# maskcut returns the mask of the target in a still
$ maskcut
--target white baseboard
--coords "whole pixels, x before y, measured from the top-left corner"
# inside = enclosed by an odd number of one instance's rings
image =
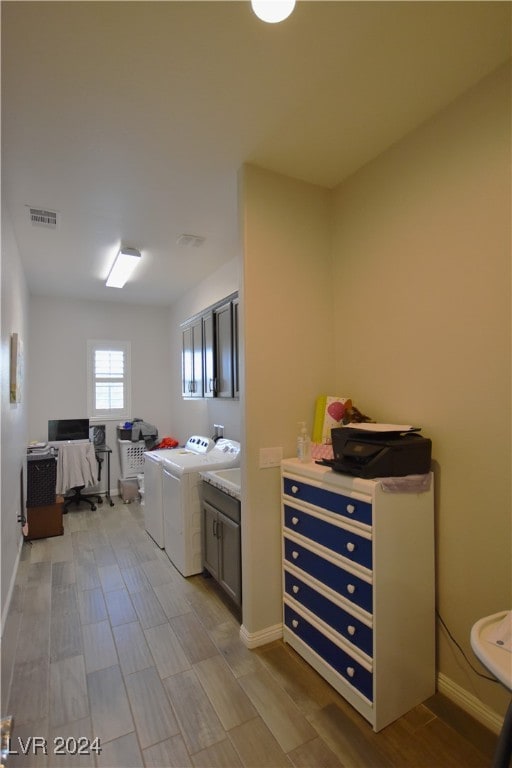
[[[19,562],[21,554],[23,542],[23,535],[21,535],[19,540],[18,551],[10,581],[7,597],[1,618],[1,631],[0,636],[3,636],[4,628],[11,602],[17,574]]]
[[[504,719],[488,707],[476,697],[455,683],[450,679],[441,673],[437,675],[437,688],[439,692],[443,694],[484,726],[496,734],[500,732]]]
[[[282,638],[283,634],[283,627],[282,622],[273,626],[266,628],[255,633],[249,633],[243,624],[240,629],[240,638],[244,644],[249,650],[269,643]]]

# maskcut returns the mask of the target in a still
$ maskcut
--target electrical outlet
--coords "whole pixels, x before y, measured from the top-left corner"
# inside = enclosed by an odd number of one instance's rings
[[[281,463],[283,455],[283,451],[282,447],[273,447],[269,448],[260,448],[259,467],[260,469],[264,468],[279,467]]]

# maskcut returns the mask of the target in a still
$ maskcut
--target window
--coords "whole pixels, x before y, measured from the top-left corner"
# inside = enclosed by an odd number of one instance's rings
[[[130,343],[123,341],[101,341],[91,340],[87,342],[88,352],[88,408],[89,418],[129,418],[131,409],[130,398]]]

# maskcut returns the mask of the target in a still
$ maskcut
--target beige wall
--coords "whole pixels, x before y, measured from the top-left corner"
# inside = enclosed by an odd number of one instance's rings
[[[242,281],[243,349],[245,353],[242,363],[242,420],[244,455],[243,477],[244,497],[242,527],[244,626],[249,635],[282,622],[281,608],[279,468],[259,469],[259,448],[281,446],[285,457],[294,455],[298,421],[306,419],[311,430],[315,396],[332,384],[332,345],[330,261],[329,195],[326,190],[247,166],[243,169],[241,205],[244,240],[244,261]]]
[[[245,448],[243,528],[244,626],[253,635],[280,622],[280,591],[279,472],[258,469],[259,447],[282,445],[285,456],[294,455],[297,421],[306,418],[311,429],[315,397],[321,392],[353,397],[354,403],[377,420],[417,424],[432,439],[436,473],[436,542],[438,606],[442,616],[475,665],[479,666],[469,647],[469,629],[479,617],[511,607],[511,395],[510,154],[509,71],[502,69],[331,192],[248,166],[243,169],[242,202],[244,253],[242,287],[245,361],[242,412]],[[442,677],[502,715],[509,698],[503,688],[477,677],[440,630],[437,667]]]
[[[334,356],[339,393],[348,395],[376,420],[418,424],[432,441],[436,465],[437,593],[440,614],[472,660],[469,642],[471,625],[480,617],[512,607],[511,534],[511,393],[510,362],[511,358],[510,99],[509,71],[503,68],[342,185],[335,193],[334,282],[342,288],[334,309],[334,326],[347,331]],[[441,630],[438,635],[438,666],[441,673],[497,709],[504,711],[505,691],[476,677]]]

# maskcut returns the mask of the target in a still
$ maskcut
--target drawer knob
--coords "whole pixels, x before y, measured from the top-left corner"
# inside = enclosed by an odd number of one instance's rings
[[[299,490],[298,486],[294,485],[292,485],[291,488],[291,490],[293,494],[297,494]]]
[[[292,554],[292,558],[296,560],[299,556],[299,552],[297,551],[293,551]]]
[[[352,667],[347,667],[347,669],[346,671],[348,676],[352,678],[355,674],[355,669]]]
[[[353,514],[355,511],[355,506],[352,504],[348,504],[346,508],[346,509],[349,514]]]
[[[295,593],[293,594],[298,594],[299,590],[299,586],[295,585],[293,585],[292,590]]]
[[[356,589],[355,585],[351,584],[348,584],[347,586],[347,590],[349,593],[350,594],[354,594]]]
[[[355,544],[352,542],[348,542],[346,545],[346,547],[347,551],[352,552],[354,552],[355,548]]]
[[[355,634],[356,630],[355,626],[351,625],[350,624],[347,628],[348,634],[352,636]]]
[[[293,517],[292,518],[292,524],[296,526],[298,524],[299,520],[299,518],[295,516]]]
[[[297,628],[299,624],[298,620],[293,618],[292,623],[293,628]]]

